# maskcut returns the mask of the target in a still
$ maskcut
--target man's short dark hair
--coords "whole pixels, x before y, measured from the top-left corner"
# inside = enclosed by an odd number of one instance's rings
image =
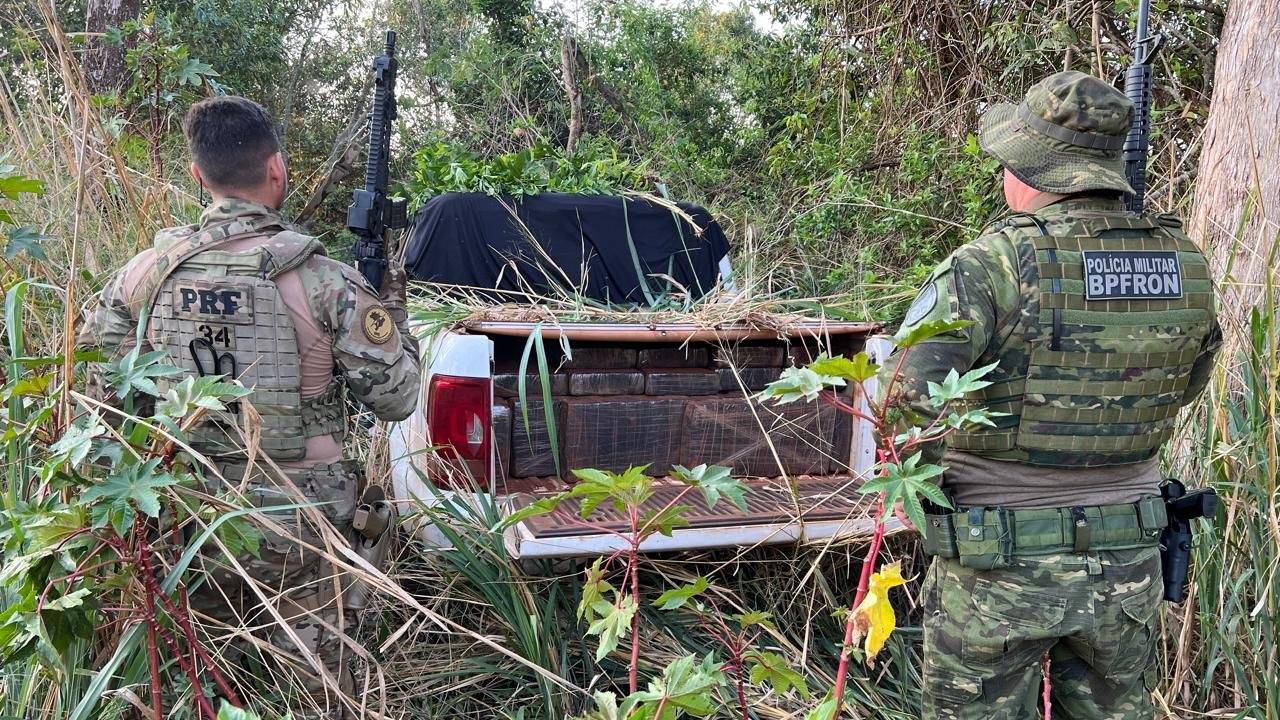
[[[184,118],[183,128],[191,155],[207,184],[218,189],[256,188],[266,180],[266,160],[280,149],[272,118],[264,108],[251,100],[236,96],[219,96],[202,100],[191,106]]]

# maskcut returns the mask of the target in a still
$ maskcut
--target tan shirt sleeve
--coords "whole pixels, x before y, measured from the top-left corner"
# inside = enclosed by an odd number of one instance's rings
[[[314,256],[298,270],[299,276],[307,292],[314,317],[331,335],[336,374],[343,376],[353,394],[381,420],[401,420],[409,416],[416,407],[420,391],[420,362],[416,340],[400,331],[372,289],[357,271],[342,263],[320,256]]]

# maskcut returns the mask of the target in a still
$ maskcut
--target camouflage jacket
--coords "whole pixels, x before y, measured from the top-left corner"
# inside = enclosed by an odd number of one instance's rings
[[[376,292],[353,267],[325,257],[322,252],[311,255],[303,264],[285,274],[295,274],[305,300],[298,298],[310,317],[294,318],[328,336],[328,342],[319,344],[332,352],[332,361],[325,360],[333,378],[342,379],[351,393],[382,420],[398,420],[407,417],[416,406],[420,376],[420,365],[417,340],[401,326],[371,334],[366,325],[369,318],[389,319]],[[249,233],[241,243],[266,242],[272,235],[285,230],[298,231],[274,209],[230,197],[216,202],[203,212],[198,224],[160,230],[155,239],[155,246],[137,255],[108,279],[96,302],[88,309],[76,346],[101,349],[108,359],[119,359],[137,344],[138,322],[145,298],[136,297],[140,280],[150,273],[160,252],[196,232],[218,224],[226,234]],[[100,368],[90,366],[91,383],[96,384]]]
[[[908,418],[917,423],[930,419],[938,412],[927,403],[929,382],[941,382],[953,368],[960,372],[998,362],[999,366],[987,379],[998,383],[1025,376],[1032,347],[1019,337],[1019,329],[1037,321],[1040,286],[1034,238],[1042,234],[1034,228],[1015,227],[1006,220],[987,229],[980,237],[959,248],[934,270],[909,310],[903,324],[904,329],[939,320],[970,320],[971,325],[939,335],[910,349],[901,360],[901,373],[892,392]],[[1068,220],[1068,213],[1078,212],[1128,217],[1120,200],[1082,194],[1048,206],[1033,215],[1037,224],[1050,227]],[[1191,365],[1181,403],[1186,406],[1202,392],[1210,377],[1214,358],[1221,344],[1221,333],[1216,317],[1211,317],[1210,327]],[[886,363],[879,377],[882,398],[899,363],[897,357]],[[946,449],[939,444],[925,450],[925,460],[936,463]]]

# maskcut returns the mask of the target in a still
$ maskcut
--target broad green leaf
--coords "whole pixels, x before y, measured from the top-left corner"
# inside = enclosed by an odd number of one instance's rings
[[[640,691],[626,698],[621,708],[624,716],[652,718],[656,720],[673,720],[683,713],[696,717],[706,717],[714,713],[717,707],[715,690],[728,683],[721,665],[708,656],[699,663],[694,655],[689,655],[674,661],[664,669],[661,677],[650,681],[646,690]],[[661,715],[656,714],[659,705],[664,709]],[[632,710],[640,711],[633,715]]]
[[[853,382],[863,382],[875,376],[879,370],[879,366],[871,362],[869,356],[864,352],[859,352],[851,359],[842,356],[834,357],[828,357],[824,354],[807,366],[816,373],[822,376],[838,377]]]
[[[603,600],[598,601],[592,605],[592,610],[599,618],[588,627],[587,634],[599,636],[599,644],[595,657],[597,663],[616,649],[622,636],[630,632],[632,620],[639,608],[634,597],[627,595],[622,597],[619,605],[615,605]]]
[[[177,80],[179,84],[194,86],[201,86],[205,77],[217,77],[219,74],[213,70],[212,66],[195,59],[189,59],[177,72]]]
[[[592,565],[587,571],[582,591],[582,596],[577,611],[577,619],[592,622],[598,617],[593,613],[598,604],[605,600],[606,593],[617,593],[616,589],[604,579],[603,558],[596,558]]]
[[[752,651],[746,656],[749,669],[749,680],[754,685],[762,685],[767,681],[778,694],[784,694],[794,688],[802,699],[808,699],[810,695],[804,676],[792,668],[785,658],[775,652],[761,651]]]
[[[783,371],[779,379],[769,384],[757,397],[761,401],[772,399],[778,404],[786,404],[803,399],[810,402],[817,399],[821,391],[829,387],[842,387],[846,385],[845,379],[838,377],[820,375],[812,369],[807,368],[788,368]]]
[[[684,606],[689,600],[707,590],[710,582],[704,576],[698,576],[695,581],[666,591],[653,601],[654,605],[663,610],[673,610]]]
[[[629,720],[620,711],[616,695],[611,692],[603,692],[597,691],[593,693],[594,709],[584,715],[574,716],[574,720]]]
[[[224,401],[248,396],[251,391],[233,382],[223,382],[221,376],[189,376],[174,386],[169,388],[162,399],[156,405],[156,415],[177,419],[183,418],[199,409],[218,411],[227,410]]]
[[[951,507],[945,496],[933,480],[944,472],[944,467],[931,464],[919,464],[923,453],[917,452],[902,463],[883,463],[877,467],[878,473],[874,479],[863,484],[858,491],[863,494],[884,493],[884,514],[880,521],[887,519],[892,513],[894,506],[900,502],[913,523],[922,528],[925,522],[924,511],[919,499],[923,496],[944,507]]]
[[[700,490],[709,509],[714,507],[722,495],[727,498],[744,513],[748,510],[745,498],[745,487],[742,482],[732,477],[730,468],[722,466],[701,464],[691,469],[678,465],[672,466],[672,474],[684,483],[695,486]]]
[[[106,433],[106,427],[99,422],[97,416],[91,416],[89,422],[84,425],[72,425],[67,427],[61,438],[49,447],[49,452],[56,458],[61,458],[72,465],[78,465],[86,459],[92,449],[94,439]]]
[[[166,472],[156,473],[161,461],[157,458],[142,464],[135,463],[114,470],[104,481],[87,489],[81,496],[81,501],[92,506],[95,527],[102,527],[109,522],[121,536],[132,526],[136,509],[151,517],[158,517],[160,510],[159,490],[175,484],[178,479]]]
[[[741,630],[757,625],[765,627],[773,627],[772,618],[772,613],[760,611],[751,611],[735,616]]]
[[[997,362],[989,365],[971,370],[961,375],[953,367],[949,372],[941,384],[929,380],[927,384],[929,393],[930,403],[934,408],[940,408],[953,401],[958,400],[967,394],[988,387],[991,383],[980,379],[999,366]]]
[[[44,194],[43,184],[38,180],[22,175],[10,175],[6,177],[0,177],[0,194],[10,200],[18,200],[21,193],[25,193],[39,196]]]
[[[829,692],[819,704],[808,712],[805,716],[805,720],[835,720],[838,718],[835,697]]]
[[[217,720],[260,720],[259,716],[251,710],[237,708],[225,700],[223,700],[218,711]]]
[[[8,241],[4,250],[4,256],[11,259],[16,257],[21,253],[25,253],[31,258],[44,261],[47,257],[41,244],[50,237],[42,233],[39,229],[32,225],[23,225],[25,226],[10,227],[7,233]]]
[[[690,524],[685,514],[693,510],[691,506],[679,504],[646,513],[640,520],[640,533],[643,537],[656,532],[670,538],[675,528],[688,527]]]
[[[897,349],[908,348],[942,334],[967,327],[973,324],[970,320],[956,320],[952,321],[937,320],[912,327],[903,327],[894,338]]]
[[[87,588],[81,588],[46,603],[42,606],[44,611],[61,611],[71,609],[80,606],[84,603],[85,598],[91,594],[91,590]]]
[[[159,396],[159,391],[154,381],[159,378],[172,377],[184,373],[182,369],[163,362],[168,355],[163,351],[153,351],[141,354],[139,347],[135,347],[117,362],[104,364],[106,380],[115,390],[118,396],[125,397],[132,393],[139,392],[153,396]]]
[[[529,518],[546,514],[554,511],[570,496],[567,492],[541,498],[507,515],[502,522],[501,527],[505,528],[513,526]]]

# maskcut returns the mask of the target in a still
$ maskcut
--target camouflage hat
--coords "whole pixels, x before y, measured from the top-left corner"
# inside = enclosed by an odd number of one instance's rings
[[[980,142],[983,149],[1029,186],[1042,191],[1066,194],[1097,190],[1110,190],[1130,194],[1134,192],[1126,180],[1121,150],[1135,113],[1135,106],[1124,94],[1097,78],[1077,71],[1067,71],[1053,74],[1031,88],[1020,105],[1000,103],[989,109],[981,119]]]

